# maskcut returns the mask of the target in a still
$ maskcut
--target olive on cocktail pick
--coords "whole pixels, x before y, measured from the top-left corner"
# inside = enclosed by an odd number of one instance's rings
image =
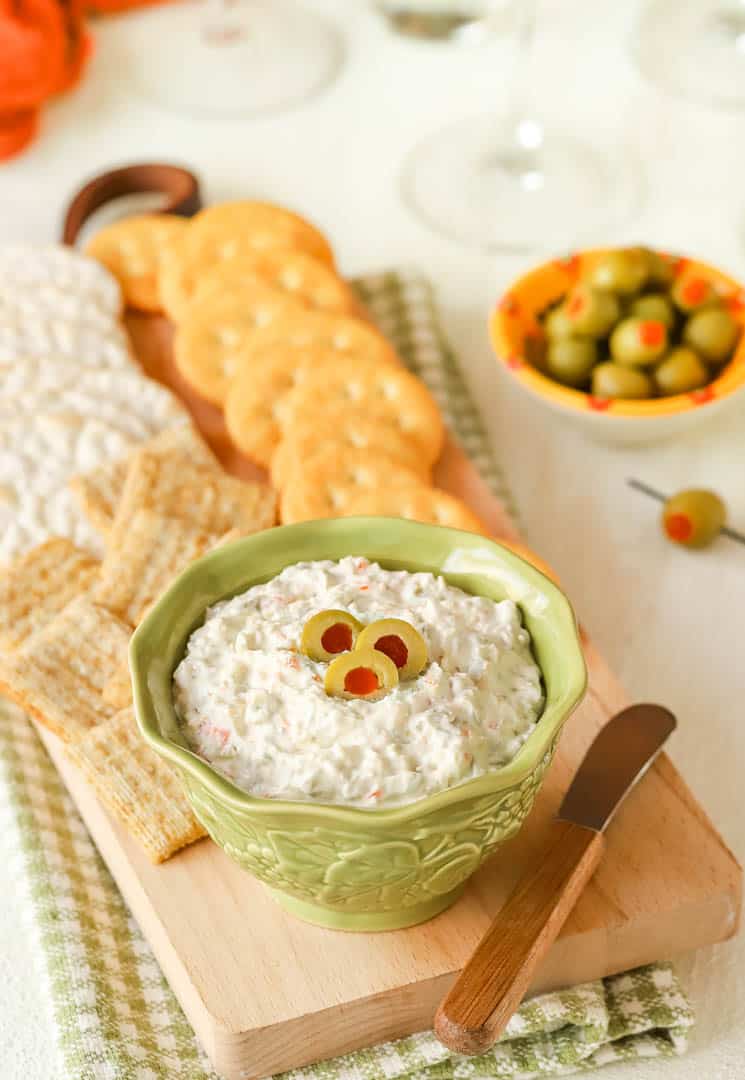
[[[695,489],[683,491],[669,497],[638,479],[630,478],[628,482],[629,486],[663,504],[662,523],[666,536],[674,542],[689,547],[703,547],[716,537],[718,523],[718,533],[745,546],[745,534],[736,531],[725,523],[726,509],[723,500],[714,493],[706,489]]]
[[[384,653],[396,666],[400,681],[414,678],[423,670],[427,663],[428,657],[427,645],[419,632],[407,621],[395,618],[376,620],[364,628],[359,634],[354,652],[369,648]]]
[[[338,656],[329,664],[324,681],[324,687],[327,695],[347,698],[358,698],[375,699],[395,688],[399,682],[399,673],[396,664],[383,652],[370,648],[356,648],[352,651],[344,653]]]
[[[726,508],[722,499],[713,492],[705,489],[692,489],[682,491],[668,498],[664,504],[662,514],[662,523],[666,536],[675,543],[692,548],[702,548],[712,543],[720,533],[726,521]]]
[[[329,609],[319,612],[307,620],[302,631],[300,651],[314,661],[328,661],[338,654],[346,652],[353,648],[359,633],[362,628],[362,623],[349,613],[342,610]]]

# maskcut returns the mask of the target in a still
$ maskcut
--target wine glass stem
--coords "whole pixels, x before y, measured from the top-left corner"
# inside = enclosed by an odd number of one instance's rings
[[[217,47],[232,44],[246,37],[246,27],[240,14],[233,11],[236,5],[235,0],[206,0],[205,11],[201,31],[203,40],[209,45]]]
[[[520,20],[518,29],[516,73],[511,98],[510,114],[516,128],[527,121],[536,128],[540,127],[537,120],[537,111],[534,104],[533,76],[535,71],[535,52],[538,0],[517,0],[520,12]]]

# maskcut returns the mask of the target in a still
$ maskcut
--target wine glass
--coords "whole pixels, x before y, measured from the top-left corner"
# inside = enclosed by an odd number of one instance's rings
[[[453,240],[486,250],[518,253],[565,246],[581,237],[599,236],[622,220],[637,202],[639,170],[628,151],[616,154],[602,152],[582,138],[549,130],[529,100],[536,28],[537,0],[519,0],[518,59],[518,84],[513,93],[511,107],[506,115],[485,114],[459,119],[424,139],[405,159],[401,181],[404,200],[424,222]]]
[[[745,108],[745,0],[648,0],[641,13],[632,42],[632,54],[641,73],[652,82],[664,89],[693,101],[731,109]]]
[[[211,116],[250,115],[296,105],[329,84],[338,72],[342,58],[341,40],[335,29],[318,14],[287,0],[182,0],[123,16],[121,40],[126,42],[128,74],[133,84],[145,97],[170,109]]]

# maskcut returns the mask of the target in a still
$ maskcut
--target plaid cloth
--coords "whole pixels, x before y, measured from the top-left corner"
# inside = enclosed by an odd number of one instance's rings
[[[0,702],[0,813],[17,854],[16,880],[25,893],[31,931],[37,936],[65,1080],[217,1080],[139,930],[136,926],[35,732],[17,709]],[[692,1012],[669,964],[659,964],[529,1000],[513,1018],[499,1044],[482,1058],[455,1058],[427,1032],[286,1074],[294,1080],[483,1080],[524,1080],[588,1070],[611,1062],[681,1054],[686,1048]],[[358,291],[411,368],[424,379],[441,404],[448,423],[499,497],[514,509],[453,355],[440,331],[428,283],[416,274],[387,274],[359,280]]]

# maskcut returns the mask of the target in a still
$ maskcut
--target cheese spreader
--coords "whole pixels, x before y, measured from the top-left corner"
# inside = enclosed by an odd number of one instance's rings
[[[675,717],[665,708],[651,704],[638,704],[619,712],[603,727],[590,746],[566,794],[551,829],[550,843],[540,863],[515,887],[439,1007],[434,1026],[438,1040],[457,1053],[472,1055],[483,1053],[493,1045],[524,997],[540,964],[601,859],[605,845],[603,833],[627,793],[645,773],[676,726]]]

